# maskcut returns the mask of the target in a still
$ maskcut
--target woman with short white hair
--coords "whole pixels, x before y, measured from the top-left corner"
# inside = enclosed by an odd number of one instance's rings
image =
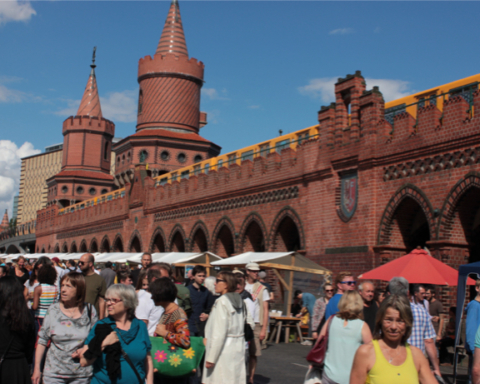
[[[108,384],[112,383],[121,384],[144,383],[153,384],[153,365],[150,352],[151,346],[147,328],[144,322],[135,318],[135,310],[138,304],[136,293],[134,287],[116,283],[108,288],[105,295],[105,300],[107,307],[108,317],[96,323],[94,327],[85,341],[86,346],[77,354],[81,359],[81,365],[84,366],[93,364],[93,375],[91,384]],[[120,369],[113,369],[119,367],[106,362],[119,355],[119,363]]]

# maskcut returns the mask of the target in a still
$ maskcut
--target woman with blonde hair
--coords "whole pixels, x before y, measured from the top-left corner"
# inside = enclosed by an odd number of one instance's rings
[[[350,384],[380,384],[384,383],[393,384],[401,384],[405,383],[414,384],[436,384],[437,382],[422,351],[416,347],[408,345],[407,341],[412,331],[413,317],[410,304],[405,296],[391,295],[383,301],[378,311],[374,330],[373,341],[358,348],[353,364]]]
[[[327,320],[321,331],[320,336],[325,335],[328,328],[328,346],[324,362],[324,366],[321,381],[319,371],[312,366],[307,374],[306,383],[311,384],[317,383],[328,384],[349,384],[350,380],[350,373],[356,351],[363,344],[370,343],[372,336],[369,327],[363,320],[363,300],[357,291],[347,291],[343,293],[338,305],[339,312]]]

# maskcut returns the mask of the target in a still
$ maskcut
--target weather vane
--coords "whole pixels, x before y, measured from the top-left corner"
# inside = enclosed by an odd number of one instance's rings
[[[96,45],[93,49],[92,62],[92,63],[91,67],[94,68],[96,67],[95,63],[96,51],[96,47],[97,49]]]

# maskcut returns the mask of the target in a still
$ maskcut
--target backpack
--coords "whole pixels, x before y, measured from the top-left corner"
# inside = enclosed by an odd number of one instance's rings
[[[185,286],[176,284],[177,290],[177,298],[178,304],[185,312],[188,318],[190,317],[193,312],[192,301],[191,303],[190,293],[189,289]]]

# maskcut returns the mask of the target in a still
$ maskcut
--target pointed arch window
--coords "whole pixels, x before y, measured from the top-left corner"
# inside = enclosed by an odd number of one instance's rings
[[[143,90],[141,89],[140,88],[139,95],[138,110],[138,114],[140,114],[142,113],[143,105]]]
[[[109,158],[109,143],[108,140],[105,144],[104,149],[104,160],[108,160]]]

